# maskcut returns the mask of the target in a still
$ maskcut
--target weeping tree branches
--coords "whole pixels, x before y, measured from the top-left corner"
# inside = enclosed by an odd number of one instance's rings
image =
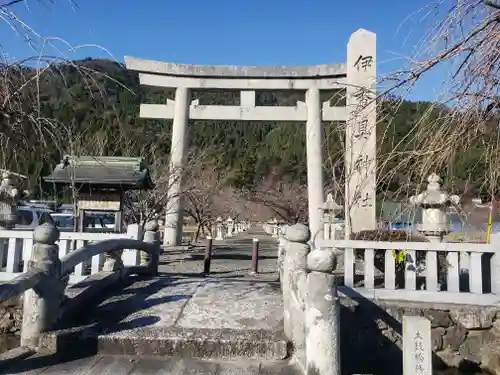
[[[56,162],[62,154],[72,152],[68,148],[68,128],[76,138],[83,138],[85,130],[79,128],[79,121],[76,115],[82,94],[91,101],[97,98],[101,100],[107,96],[106,81],[112,81],[117,85],[121,85],[116,79],[96,69],[90,64],[80,61],[72,61],[68,56],[83,48],[96,48],[108,52],[101,47],[93,45],[74,46],[60,37],[46,37],[26,22],[21,15],[27,10],[39,14],[67,5],[77,9],[77,4],[70,0],[67,3],[41,0],[28,0],[18,1],[14,0],[0,3],[0,27],[5,27],[0,40],[0,142],[2,149],[0,156],[0,167],[31,175],[38,174],[33,168],[40,169],[42,164]],[[72,72],[79,77],[82,83],[82,93],[78,94],[71,90],[72,82],[67,82],[68,72]],[[8,38],[9,43],[17,41],[24,57],[14,59],[5,43]],[[26,150],[30,150],[33,155],[44,155],[44,160],[35,160],[26,157]],[[45,151],[58,149],[61,155],[45,155]]]
[[[378,180],[388,183],[397,175],[403,174],[412,184],[401,186],[400,195],[413,194],[424,187],[426,177],[434,171],[445,177],[446,185],[455,190],[465,191],[473,176],[484,176],[479,190],[472,193],[494,195],[500,192],[498,166],[500,162],[499,140],[500,135],[497,110],[500,106],[499,84],[500,80],[500,3],[496,1],[472,0],[438,0],[417,12],[418,16],[429,17],[437,14],[439,19],[427,32],[417,47],[415,56],[408,57],[406,67],[383,78],[380,83],[381,93],[379,97],[385,106],[385,121],[391,126],[396,113],[401,109],[402,99],[428,75],[443,81],[437,102],[429,105],[422,115],[414,120],[413,124],[401,141],[386,152],[380,166],[385,172]],[[383,168],[389,164],[392,168]],[[460,181],[461,187],[455,181]]]
[[[267,208],[271,211],[272,215],[281,220],[291,224],[308,221],[308,213],[307,186],[292,182],[292,181],[287,182],[270,177],[263,181],[253,192],[249,192],[247,199],[251,202],[261,205]]]

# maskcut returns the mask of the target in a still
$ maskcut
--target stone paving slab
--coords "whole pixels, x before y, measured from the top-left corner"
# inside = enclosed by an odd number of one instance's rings
[[[162,277],[148,280],[139,280],[103,302],[95,309],[90,311],[91,315],[86,318],[93,317],[105,325],[107,331],[121,327],[120,331],[145,326],[173,326],[181,315],[187,302],[193,297],[200,286],[204,281],[203,279]]]
[[[176,324],[181,327],[190,328],[209,328],[218,329],[222,328],[239,329],[254,329],[275,330],[281,328],[283,323],[283,308],[281,292],[278,285],[264,282],[256,282],[233,280],[208,280],[205,284],[201,285],[194,296],[186,305]]]
[[[3,371],[2,374],[9,375],[61,375],[65,374],[70,375],[187,375],[265,375],[269,374],[278,375],[295,375],[300,373],[297,368],[284,361],[241,361],[235,362],[227,361],[223,362],[219,361],[189,359],[185,358],[172,358],[164,359],[141,357],[143,358],[131,358],[99,355],[75,359],[65,359],[50,355],[37,356],[19,362]]]
[[[122,292],[107,299],[96,308],[87,312],[82,322],[86,324],[99,321],[102,326],[103,333],[130,335],[132,331],[146,326],[155,328],[164,327],[228,329],[256,329],[275,330],[282,327],[283,304],[279,283],[272,283],[234,279],[208,279],[180,277],[173,278],[164,277],[151,280],[139,280],[128,287],[124,288]]]

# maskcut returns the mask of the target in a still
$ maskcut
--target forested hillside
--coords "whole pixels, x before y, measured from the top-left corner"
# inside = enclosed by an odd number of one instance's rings
[[[170,147],[171,124],[166,121],[143,120],[138,118],[140,102],[164,103],[168,97],[173,99],[172,92],[157,92],[139,87],[137,73],[128,71],[112,61],[87,59],[69,64],[62,64],[32,80],[33,70],[25,68],[12,72],[10,95],[2,115],[0,140],[2,148],[0,158],[2,167],[29,176],[27,188],[38,190],[39,176],[45,174],[60,161],[63,154],[144,156],[152,163],[165,159]],[[225,172],[225,183],[237,188],[249,191],[255,189],[266,180],[279,180],[302,186],[306,182],[305,126],[299,123],[205,122],[191,122],[190,149],[208,169]],[[407,159],[413,157],[408,151],[416,141],[410,136],[411,130],[428,110],[427,122],[439,119],[440,108],[431,109],[432,103],[402,101],[394,111],[396,99],[381,103],[380,120],[378,127],[379,163],[378,175],[391,177],[381,178],[378,185],[380,192],[396,192],[409,183],[406,168],[412,165]],[[448,183],[456,192],[479,193],[481,176],[486,171],[483,166],[484,142],[479,140],[468,144],[467,149],[455,151],[453,158],[437,172],[450,176]],[[344,140],[342,124],[325,124],[325,174],[328,185],[332,185],[334,180],[342,181]],[[205,93],[200,100],[200,104],[231,104],[231,94]],[[279,93],[259,98],[267,104],[294,105],[294,98],[290,99],[283,94]]]

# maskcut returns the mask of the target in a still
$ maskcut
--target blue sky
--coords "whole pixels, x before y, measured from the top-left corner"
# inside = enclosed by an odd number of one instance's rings
[[[108,50],[120,62],[125,55],[149,59],[181,63],[221,65],[312,65],[345,61],[346,44],[350,34],[360,27],[377,33],[378,72],[385,73],[402,66],[405,60],[404,56],[413,55],[415,44],[420,40],[431,19],[421,20],[421,16],[408,17],[423,6],[428,4],[430,0],[307,0],[242,0],[238,1],[220,0],[205,1],[197,0],[182,1],[164,0],[121,1],[115,0],[79,0],[77,9],[67,0],[55,0],[55,5],[41,6],[29,0],[30,8],[22,4],[17,5],[16,10],[22,19],[44,37],[52,36],[62,38],[73,46],[88,44],[99,45]],[[33,54],[23,37],[15,34],[4,24],[0,30],[2,47],[13,58],[22,58]],[[108,52],[92,47],[82,48],[73,53],[61,42],[54,41],[46,50],[49,54],[64,53],[67,58],[100,57],[109,57]],[[435,73],[420,83],[411,95],[411,99],[432,100],[438,90],[439,74]]]

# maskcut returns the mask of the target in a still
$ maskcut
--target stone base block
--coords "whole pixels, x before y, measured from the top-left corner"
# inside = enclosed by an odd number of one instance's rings
[[[279,360],[288,358],[290,354],[288,342],[281,333],[274,333],[264,330],[200,329],[170,328],[166,329],[148,328],[141,330],[139,335],[135,330],[133,335],[127,335],[127,331],[103,333],[98,333],[96,327],[80,327],[78,328],[45,333],[42,338],[40,347],[41,351],[53,352],[75,350],[93,351],[103,355],[148,356],[182,357],[189,358],[240,359]]]

